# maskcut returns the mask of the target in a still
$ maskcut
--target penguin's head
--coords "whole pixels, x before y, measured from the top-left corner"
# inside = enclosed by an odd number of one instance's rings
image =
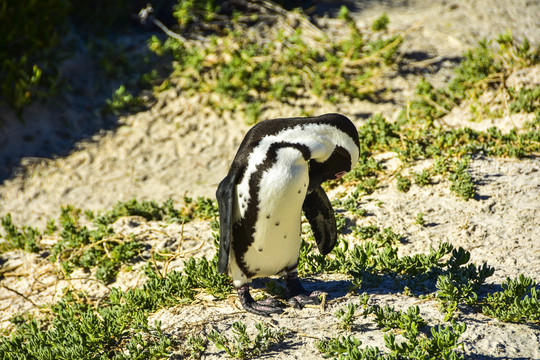
[[[312,159],[309,164],[309,176],[310,180],[309,182],[308,193],[311,193],[316,187],[329,180],[337,180],[351,170],[352,162],[350,153],[344,147],[336,146],[331,156],[322,163]]]

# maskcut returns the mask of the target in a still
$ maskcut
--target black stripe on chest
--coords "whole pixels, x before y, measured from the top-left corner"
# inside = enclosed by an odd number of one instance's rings
[[[275,142],[270,145],[265,158],[262,163],[257,166],[255,171],[251,175],[249,179],[249,199],[247,203],[247,207],[242,218],[232,226],[232,246],[236,262],[241,270],[249,279],[256,275],[256,274],[248,269],[247,265],[244,260],[244,255],[247,251],[249,247],[254,241],[255,225],[257,221],[259,213],[259,199],[260,185],[263,175],[276,163],[278,151],[283,148],[294,148],[301,152],[303,157],[306,162],[311,158],[311,150],[305,145],[287,142]]]

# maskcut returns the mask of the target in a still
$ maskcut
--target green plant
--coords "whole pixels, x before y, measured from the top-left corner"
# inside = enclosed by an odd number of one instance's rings
[[[198,218],[205,219],[210,219],[218,217],[218,210],[217,201],[213,199],[209,198],[202,197],[198,197],[194,200],[188,197],[185,197],[184,200],[186,207],[183,213],[190,219]]]
[[[17,320],[17,328],[10,338],[0,337],[0,352],[8,359],[32,358],[47,359],[72,358],[94,358],[105,354],[109,358],[121,359],[134,358],[157,359],[162,358],[170,353],[169,349],[174,341],[164,334],[159,323],[149,326],[146,313],[140,313],[135,309],[122,305],[113,307],[103,306],[95,309],[90,305],[80,301],[74,293],[67,293],[63,300],[51,307],[52,315],[50,322],[30,318],[26,319],[21,318]],[[129,341],[123,341],[129,334]]]
[[[477,288],[474,285],[473,281],[467,279],[464,281],[455,280],[452,275],[448,274],[449,275],[442,275],[438,277],[436,285],[439,290],[436,297],[441,301],[441,306],[446,314],[445,320],[450,320],[453,316],[455,311],[461,303],[465,303],[469,305],[475,304],[477,300],[477,294],[473,290]]]
[[[217,273],[217,260],[214,258],[213,260],[209,261],[205,258],[198,259],[190,258],[185,263],[183,271],[188,280],[187,282],[187,286],[194,289],[199,288],[204,288],[209,293],[218,299],[222,299],[229,295],[232,289],[230,278],[225,274]]]
[[[15,226],[12,221],[11,214],[7,213],[4,217],[0,219],[0,221],[5,233],[3,236],[7,241],[0,244],[0,253],[14,249],[20,249],[31,252],[39,252],[40,250],[38,243],[41,237],[41,233],[36,229],[28,226],[24,226],[20,229]]]
[[[144,107],[144,100],[138,96],[133,96],[133,94],[127,90],[125,86],[121,85],[118,89],[114,91],[111,98],[106,100],[106,104],[105,111],[109,112],[116,116],[120,115],[121,113],[128,112],[136,112],[142,110]]]
[[[96,214],[88,213],[89,218],[98,226],[103,226],[112,224],[119,218],[127,216],[140,216],[148,220],[163,220],[169,222],[188,222],[195,218],[210,219],[214,218],[218,215],[217,204],[215,200],[209,198],[199,197],[195,200],[189,197],[184,197],[184,207],[179,209],[175,208],[173,200],[169,199],[163,202],[161,205],[154,201],[139,201],[134,199],[124,202],[121,201],[115,204],[111,210]]]
[[[2,36],[0,40],[0,86],[2,97],[15,111],[18,117],[22,118],[22,109],[34,100],[47,97],[56,89],[59,79],[57,64],[61,57],[56,48],[61,40],[61,36],[66,30],[67,26],[66,21],[69,8],[69,3],[65,1],[53,0],[44,1],[30,0],[22,4],[12,0],[7,0],[0,8],[0,24]],[[21,21],[21,19],[32,19],[32,21]],[[48,16],[39,16],[45,12]]]
[[[525,321],[538,323],[540,320],[540,290],[532,279],[521,275],[516,279],[507,278],[502,285],[503,291],[496,292],[488,294],[487,297],[480,302],[484,314],[497,318],[503,321],[520,322]]]
[[[352,229],[353,235],[365,241],[350,248],[348,241],[339,236],[336,246],[328,256],[322,256],[316,252],[314,242],[310,235],[302,241],[298,269],[301,274],[309,274],[325,272],[335,272],[346,273],[352,276],[352,282],[356,290],[378,286],[384,277],[388,277],[401,286],[407,286],[412,291],[424,291],[435,287],[435,283],[440,275],[450,275],[459,282],[464,283],[471,281],[475,287],[480,286],[486,278],[492,275],[494,270],[485,265],[479,266],[468,264],[470,253],[461,248],[455,249],[448,243],[441,243],[438,247],[430,249],[429,253],[409,256],[398,256],[398,250],[395,245],[399,237],[390,229],[381,230],[375,227],[357,227]],[[441,260],[448,255],[452,255],[445,261]]]
[[[87,214],[90,218],[97,225],[105,226],[113,223],[119,218],[127,216],[140,216],[147,220],[162,220],[173,221],[180,218],[180,211],[174,208],[174,202],[170,199],[166,201],[161,205],[153,201],[139,201],[135,199],[124,202],[117,202],[111,210],[96,215],[92,213]]]
[[[422,359],[428,358],[437,359],[439,358],[456,360],[459,359],[465,359],[464,355],[454,350],[459,344],[459,337],[466,331],[466,324],[453,323],[452,326],[442,326],[430,328],[431,338],[423,337],[418,337],[418,333],[414,327],[406,329],[404,335],[408,341],[397,344],[395,340],[396,336],[392,333],[385,335],[385,340],[386,346],[393,352],[390,354],[396,354],[399,358]]]
[[[365,216],[366,212],[365,210],[360,207],[360,203],[355,198],[351,197],[348,197],[344,200],[337,198],[332,201],[332,205],[335,206],[343,207],[343,209],[353,214],[361,217]]]
[[[418,306],[414,307],[409,307],[406,312],[396,311],[393,307],[387,306],[381,308],[379,305],[374,305],[365,311],[365,315],[371,314],[375,315],[375,320],[379,326],[385,331],[392,329],[410,329],[407,331],[412,331],[417,332],[419,327],[425,326],[427,324],[420,315],[420,310]]]
[[[412,124],[399,121],[391,124],[380,115],[376,115],[359,128],[360,150],[360,159],[356,167],[336,183],[346,182],[350,185],[356,185],[356,190],[351,194],[351,198],[358,199],[363,195],[372,193],[380,184],[380,180],[395,175],[385,170],[380,163],[374,160],[373,156],[382,152],[395,152],[403,163],[407,165],[418,159],[435,159],[433,165],[419,174],[414,174],[415,183],[424,186],[431,183],[431,173],[441,175],[451,182],[451,190],[459,196],[466,200],[473,198],[476,194],[476,187],[472,176],[469,172],[469,160],[472,155],[477,154],[513,157],[521,158],[527,154],[534,154],[540,151],[539,133],[535,130],[534,121],[525,132],[511,131],[507,134],[503,134],[494,127],[484,132],[476,131],[468,128],[458,129],[446,129],[438,127],[432,127],[426,124]],[[410,179],[400,175],[396,175],[398,188],[404,191],[410,188]]]
[[[63,269],[68,276],[75,267],[82,267],[88,269],[96,267],[96,272],[95,274],[98,279],[108,283],[114,280],[121,264],[128,261],[139,253],[142,245],[136,242],[116,237],[113,237],[113,230],[107,225],[98,226],[95,230],[79,224],[80,210],[68,206],[63,208],[60,218],[60,222],[62,229],[60,233],[61,239],[53,246],[50,256],[51,260],[61,263]]]
[[[420,173],[414,173],[415,184],[419,185],[420,186],[425,186],[430,184],[431,182],[431,176],[430,172],[425,169]]]
[[[132,14],[139,11],[139,4],[126,0],[120,0],[113,3],[105,0],[81,0],[77,1],[67,0],[26,1],[22,4],[13,0],[5,0],[0,9],[0,31],[3,35],[0,41],[0,88],[1,100],[10,106],[22,121],[24,108],[36,100],[43,100],[57,94],[59,90],[68,91],[62,83],[66,80],[59,71],[61,62],[78,50],[73,39],[77,37],[94,39],[89,44],[90,49],[99,42],[98,38],[105,35],[110,36],[130,23]],[[108,76],[118,75],[118,70],[128,65],[123,57],[124,51],[111,46],[102,52],[100,64]],[[122,60],[120,64],[117,60]]]
[[[263,103],[275,99],[282,101],[309,93],[332,102],[344,98],[363,98],[371,96],[378,87],[374,80],[396,60],[397,51],[402,41],[400,36],[384,36],[372,41],[365,39],[347,16],[341,16],[350,26],[351,32],[349,37],[341,41],[333,41],[325,36],[323,31],[317,31],[316,36],[304,29],[317,29],[301,12],[289,12],[289,17],[283,17],[287,12],[272,3],[266,5],[271,14],[260,17],[255,7],[247,7],[241,15],[230,14],[209,1],[199,4],[190,1],[178,3],[175,14],[182,30],[188,27],[205,29],[201,35],[209,41],[203,42],[189,39],[196,36],[197,31],[186,31],[186,39],[168,38],[164,43],[153,37],[149,47],[157,54],[171,54],[175,59],[175,77],[180,88],[187,92],[211,92],[222,95],[227,101],[213,102],[222,110],[240,110],[245,114],[250,124],[258,121]],[[267,32],[250,31],[250,27],[255,23],[269,21],[271,26]],[[295,26],[294,33],[279,24],[288,23],[292,19],[308,26]]]
[[[258,332],[253,340],[247,333],[246,326],[240,322],[234,322],[232,325],[232,338],[226,336],[214,329],[208,336],[209,340],[213,342],[217,348],[225,351],[229,357],[244,359],[250,358],[254,356],[258,356],[265,352],[274,343],[279,342],[285,337],[286,329],[280,329],[275,331],[270,329],[262,323],[254,324]]]
[[[358,307],[358,305],[351,303],[349,303],[346,309],[342,308],[335,311],[334,314],[338,319],[339,321],[339,326],[344,329],[347,330],[351,329],[354,319],[355,312],[357,311]]]
[[[211,21],[216,17],[216,13],[219,9],[218,5],[214,4],[214,0],[206,0],[200,1],[189,0],[185,1],[178,1],[173,7],[173,16],[177,19],[179,26],[183,29],[187,27],[198,19],[203,19],[203,21]]]
[[[328,340],[321,340],[316,343],[317,349],[326,357],[332,357],[342,359],[344,360],[349,359],[359,360],[384,359],[384,356],[378,347],[368,347],[361,349],[362,342],[353,336],[349,335],[350,336],[335,336]]]
[[[424,359],[428,358],[465,359],[464,355],[456,352],[455,348],[459,345],[459,338],[466,329],[466,325],[454,323],[450,326],[439,326],[430,328],[431,337],[425,336],[420,330],[428,325],[419,314],[419,307],[409,307],[406,312],[397,311],[390,307],[382,307],[376,305],[364,310],[364,316],[375,314],[377,324],[385,330],[394,329],[402,333],[406,341],[397,344],[395,333],[389,332],[384,337],[386,346],[390,353],[385,355],[378,347],[368,347],[361,349],[362,342],[352,336],[335,336],[328,340],[322,340],[317,343],[317,348],[324,356],[358,360],[363,359]]]
[[[379,247],[384,247],[388,245],[394,245],[398,243],[401,237],[400,235],[394,233],[392,229],[388,227],[389,228],[380,229],[379,227],[372,225],[367,226],[354,226],[350,228],[355,237],[362,240],[372,239],[374,244],[375,244]]]
[[[418,225],[423,226],[425,225],[425,221],[424,216],[422,212],[418,212],[416,217],[415,220],[415,221]]]
[[[410,122],[422,122],[429,126],[444,116],[455,106],[466,100],[471,103],[470,107],[477,116],[482,116],[485,112],[488,104],[490,108],[504,107],[500,97],[490,97],[490,100],[480,100],[483,93],[490,89],[502,89],[503,97],[511,99],[509,108],[510,112],[534,112],[538,107],[538,89],[521,88],[518,94],[513,88],[507,88],[504,84],[506,78],[515,71],[537,64],[540,60],[540,48],[533,48],[526,38],[520,43],[515,41],[510,33],[504,33],[497,38],[498,47],[494,48],[491,41],[484,40],[480,41],[478,46],[465,52],[460,65],[455,68],[455,76],[446,88],[436,89],[427,81],[423,80],[418,84],[416,92],[417,96],[409,105],[403,115]],[[501,112],[496,110],[495,116],[499,116]],[[486,112],[491,114],[491,110]]]
[[[190,358],[195,359],[200,359],[202,355],[206,350],[208,341],[207,339],[199,335],[190,335],[186,340],[186,346],[189,351],[190,357]]]
[[[405,177],[401,176],[401,174],[398,174],[396,178],[397,182],[397,189],[402,192],[407,192],[410,190],[411,184],[411,180]]]
[[[68,205],[62,209],[59,221],[60,231],[53,220],[49,220],[46,232],[51,235],[58,231],[60,238],[51,248],[48,257],[51,261],[60,263],[66,277],[75,269],[81,267],[88,270],[94,269],[96,278],[106,283],[114,281],[121,266],[130,262],[142,252],[143,244],[130,237],[124,237],[115,235],[110,225],[121,217],[134,215],[143,217],[147,220],[165,220],[171,222],[188,222],[195,218],[213,219],[218,215],[216,200],[200,197],[195,200],[185,197],[185,207],[175,210],[173,201],[169,199],[160,205],[152,201],[144,201],[140,202],[134,199],[124,202],[118,202],[111,210],[95,214],[91,212],[86,212],[86,217],[94,222],[92,226],[81,225],[81,210]],[[13,223],[9,213],[1,221],[5,234],[6,241],[1,246],[1,251],[8,251],[14,249],[23,249],[27,251],[38,252],[45,250],[38,245],[43,234],[38,230],[27,226],[18,229]],[[221,292],[224,288],[219,289],[220,284],[224,281],[222,276],[216,273],[207,275],[214,283],[217,288],[213,290],[216,294]],[[204,260],[196,265],[200,267],[194,270],[194,274],[201,272],[209,272],[212,266]],[[195,263],[188,261],[191,270]]]
[[[512,88],[508,88],[508,91],[511,99],[512,99],[509,105],[510,112],[515,113],[523,112],[532,113],[540,109],[540,85],[533,88],[529,88],[523,87],[518,92]]]
[[[378,31],[387,30],[390,22],[390,20],[387,14],[383,13],[382,15],[373,22],[372,27],[371,27],[373,31]]]
[[[450,189],[465,200],[473,198],[476,193],[476,188],[472,180],[472,176],[466,171],[469,165],[469,158],[464,158],[457,162],[454,169],[451,172],[450,178],[449,178],[452,183]]]

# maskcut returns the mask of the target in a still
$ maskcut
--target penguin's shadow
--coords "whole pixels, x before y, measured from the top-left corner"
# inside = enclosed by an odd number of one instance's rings
[[[327,294],[327,299],[330,300],[339,298],[344,296],[351,291],[353,285],[350,280],[326,280],[309,277],[304,278],[300,277],[300,281],[306,290],[310,292],[321,291]],[[273,289],[275,285],[278,289],[285,290],[285,282],[280,278],[257,278],[252,281],[251,286],[254,289],[261,289],[266,291],[272,296],[280,297],[280,294],[275,294]],[[274,286],[270,285],[274,281]]]
[[[310,292],[317,291],[321,291],[327,294],[326,297],[327,300],[331,300],[343,297],[348,294],[351,290],[353,286],[351,280],[325,280],[313,278],[301,278],[301,281],[305,289]]]
[[[360,293],[375,294],[394,294],[402,292],[406,285],[407,281],[401,281],[388,274],[373,275],[377,278],[377,280],[371,279],[373,283],[367,284],[359,289],[355,289],[352,280],[341,280],[309,278],[300,278],[300,279],[305,289],[311,292],[316,291],[321,291],[326,293],[326,300],[334,300],[344,297],[352,292],[359,291]],[[435,291],[435,281],[427,286],[429,289],[425,288],[421,290],[417,288],[412,291],[416,293],[424,293],[424,290],[431,291]]]
[[[420,275],[401,276],[394,274],[371,274],[366,271],[363,275],[362,286],[359,292],[370,294],[394,294],[403,292],[406,288],[416,296],[431,293],[437,290],[436,285],[436,278],[425,274],[424,276]],[[335,300],[343,297],[355,290],[352,279],[320,279],[308,276],[309,277],[300,277],[300,281],[305,289],[309,292],[320,291],[326,293],[326,300]],[[284,281],[280,278],[257,278],[251,283],[252,289],[262,289],[272,296],[278,297],[282,297],[285,287]]]

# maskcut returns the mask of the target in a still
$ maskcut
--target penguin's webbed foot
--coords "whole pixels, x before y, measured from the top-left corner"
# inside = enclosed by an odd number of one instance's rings
[[[244,285],[237,290],[239,299],[244,309],[249,312],[258,315],[264,316],[268,316],[274,313],[278,314],[283,312],[284,305],[279,301],[272,298],[268,298],[264,300],[259,301],[255,301],[250,294],[248,285]]]
[[[320,291],[309,292],[304,288],[299,280],[297,272],[287,274],[284,278],[286,285],[285,295],[288,300],[288,303],[293,307],[297,309],[302,309],[306,305],[319,305],[321,302],[320,297],[323,293]]]
[[[293,307],[297,309],[301,309],[307,305],[317,305],[321,304],[321,300],[320,297],[323,293],[319,291],[316,291],[309,294],[310,295],[304,294],[299,294],[288,299],[288,303]]]

